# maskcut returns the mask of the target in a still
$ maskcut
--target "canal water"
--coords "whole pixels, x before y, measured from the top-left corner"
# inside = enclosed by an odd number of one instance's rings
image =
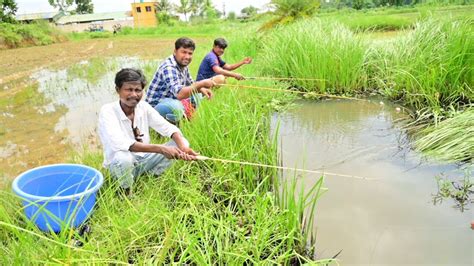
[[[453,207],[455,203],[449,200],[437,205],[433,205],[433,197],[438,191],[435,176],[439,175],[456,180],[462,179],[464,171],[455,165],[438,163],[424,159],[416,152],[412,150],[406,134],[398,126],[400,120],[406,117],[402,108],[377,100],[368,101],[331,100],[321,102],[301,101],[293,108],[283,113],[275,114],[272,121],[273,129],[279,128],[279,152],[284,166],[366,177],[368,180],[326,175],[324,185],[328,190],[317,203],[314,229],[316,236],[316,257],[321,258],[330,258],[342,250],[338,257],[343,265],[474,265],[474,231],[470,229],[470,222],[474,220],[473,210],[461,211]],[[310,188],[321,176],[313,174],[307,174],[299,178],[298,182],[303,183],[305,188]],[[292,178],[293,174],[287,173],[285,178]]]

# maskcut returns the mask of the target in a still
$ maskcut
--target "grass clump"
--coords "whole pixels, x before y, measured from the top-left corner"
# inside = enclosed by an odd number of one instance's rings
[[[295,81],[294,85],[304,91],[315,91],[319,93],[329,93],[346,94],[362,88],[365,81],[364,66],[366,46],[361,38],[339,23],[324,24],[320,19],[313,19],[295,23],[289,26],[279,28],[269,34],[263,41],[261,54],[262,62],[262,73],[272,76],[316,80],[303,80]]]
[[[456,110],[462,106],[471,102],[474,98],[473,86],[474,82],[474,72],[472,66],[474,62],[474,32],[470,20],[449,21],[445,20],[428,19],[428,20],[417,23],[415,29],[391,44],[393,46],[386,46],[387,49],[381,50],[376,59],[368,63],[375,69],[372,79],[376,81],[376,86],[383,88],[383,94],[392,99],[399,100],[416,110],[427,108],[437,117],[454,105]]]
[[[428,127],[419,133],[421,137],[414,143],[416,147],[427,155],[446,162],[458,162],[462,161],[467,162],[474,158],[474,109],[470,108],[453,117],[440,122],[437,125]]]
[[[30,24],[18,24],[0,23],[0,49],[24,47],[31,46],[46,45],[66,40],[66,36],[61,33],[52,27],[48,23],[42,22]]]

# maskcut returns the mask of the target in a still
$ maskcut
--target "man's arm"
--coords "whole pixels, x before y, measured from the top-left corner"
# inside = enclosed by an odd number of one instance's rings
[[[241,74],[229,71],[224,69],[217,65],[212,67],[212,70],[217,74],[223,75],[228,77],[232,77],[238,80],[242,80],[245,79]]]
[[[134,152],[139,152],[158,153],[163,154],[166,158],[171,159],[192,160],[196,160],[196,153],[191,149],[186,146],[184,151],[177,147],[155,144],[145,144],[140,142],[136,142],[130,146],[129,151]],[[180,134],[178,132],[172,135]]]
[[[214,86],[214,82],[210,79],[206,79],[194,83],[189,86],[182,87],[179,91],[176,97],[180,100],[185,99],[190,97],[194,94],[196,93],[200,93],[204,94],[207,98],[211,98],[212,97],[212,93],[210,89]]]
[[[236,69],[245,64],[250,64],[252,62],[252,58],[248,57],[246,57],[241,61],[237,63],[233,64],[226,64],[222,67],[226,70],[232,71]]]

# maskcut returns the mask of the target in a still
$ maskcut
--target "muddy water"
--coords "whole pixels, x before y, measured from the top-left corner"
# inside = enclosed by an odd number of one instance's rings
[[[72,150],[77,149],[84,145],[90,148],[97,145],[96,128],[98,112],[103,104],[118,99],[114,87],[114,80],[115,74],[121,67],[137,67],[151,71],[159,64],[155,61],[143,61],[136,58],[126,58],[96,59],[89,61],[84,61],[63,70],[51,70],[43,69],[31,75],[32,85],[13,93],[8,94],[8,88],[1,91],[0,112],[0,188],[17,175],[27,169],[37,166],[52,163],[65,163]]]
[[[424,160],[415,152],[409,149],[409,143],[405,134],[397,128],[395,120],[404,117],[403,111],[397,112],[396,107],[376,100],[371,102],[348,101],[302,102],[294,108],[273,118],[273,127],[280,123],[280,152],[285,166],[312,169],[322,169],[329,172],[354,175],[369,178],[377,178],[377,180],[363,180],[344,177],[326,176],[324,186],[329,189],[318,202],[315,219],[317,256],[321,258],[331,257],[342,250],[338,257],[344,265],[403,265],[407,264],[426,265],[474,265],[474,232],[470,228],[470,221],[474,219],[472,210],[461,212],[453,207],[454,203],[448,200],[439,205],[432,205],[433,196],[437,191],[435,176],[439,174],[450,176],[463,176],[455,165],[441,164]],[[308,174],[299,179],[309,188],[319,176]]]

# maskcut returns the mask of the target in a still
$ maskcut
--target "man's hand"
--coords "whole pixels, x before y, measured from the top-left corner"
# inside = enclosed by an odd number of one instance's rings
[[[211,99],[213,96],[213,92],[209,89],[202,87],[204,88],[200,88],[199,92],[203,94],[206,98]]]
[[[215,82],[211,79],[206,79],[199,81],[194,84],[198,87],[196,88],[212,88],[215,84]]]
[[[179,159],[188,161],[192,160],[196,160],[196,157],[197,153],[195,153],[192,149],[188,148],[182,148],[186,150],[184,151],[176,147],[168,146],[162,146],[162,152],[161,152],[166,158],[171,159]]]
[[[244,76],[238,73],[234,73],[233,77],[238,80],[244,80],[245,79]]]
[[[194,150],[188,147],[183,147],[179,149],[183,150],[182,151],[188,155],[192,156],[196,156],[200,154],[199,153],[194,151]]]
[[[243,60],[243,64],[250,64],[252,62],[252,58],[251,57],[247,57]]]

